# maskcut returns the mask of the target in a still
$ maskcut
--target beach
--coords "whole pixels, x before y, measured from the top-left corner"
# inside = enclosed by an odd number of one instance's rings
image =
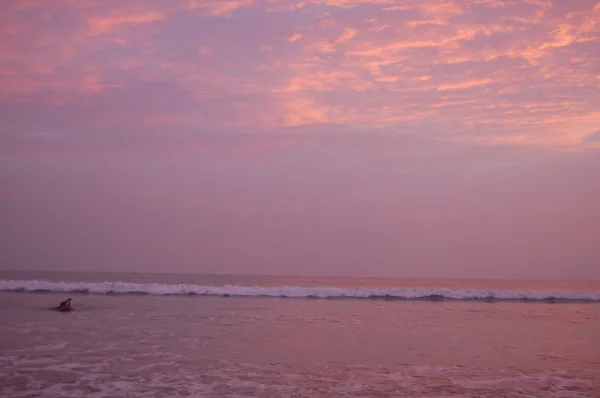
[[[399,396],[422,397],[600,397],[600,287],[594,282],[489,281],[267,277],[249,276],[202,276],[169,274],[35,273],[2,271],[0,282],[0,335],[0,395],[15,397],[116,397],[121,396],[276,397]],[[75,311],[66,314],[48,309],[71,296]],[[396,295],[379,297],[365,296],[364,291],[391,292]],[[483,299],[473,298],[474,292],[489,292]],[[317,297],[324,292],[337,292],[331,297]],[[295,292],[283,298],[281,292]],[[305,288],[305,297],[300,297],[301,288]],[[351,291],[366,297],[351,296]],[[256,293],[271,292],[271,296]]]

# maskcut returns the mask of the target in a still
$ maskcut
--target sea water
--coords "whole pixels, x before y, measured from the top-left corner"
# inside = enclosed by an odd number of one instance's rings
[[[15,397],[145,397],[149,396],[232,397],[326,397],[349,396],[376,397],[600,397],[600,282],[573,282],[279,277],[114,273],[31,272],[0,271],[0,396]],[[50,309],[66,298],[72,297],[75,311],[65,314]]]

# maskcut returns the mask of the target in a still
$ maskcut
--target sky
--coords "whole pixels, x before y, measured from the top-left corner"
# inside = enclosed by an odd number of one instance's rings
[[[0,268],[11,269],[472,278],[600,279],[600,0],[127,0],[2,0],[0,18]]]

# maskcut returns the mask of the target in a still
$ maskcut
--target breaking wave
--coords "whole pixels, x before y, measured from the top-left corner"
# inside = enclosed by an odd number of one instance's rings
[[[522,301],[545,302],[600,302],[600,292],[580,291],[497,290],[479,290],[436,288],[409,288],[397,287],[379,288],[357,287],[324,287],[278,286],[274,287],[230,285],[220,286],[211,286],[188,284],[161,284],[155,283],[147,284],[120,282],[89,283],[85,282],[57,282],[30,280],[0,280],[0,291],[43,292],[72,292],[96,294],[129,294],[221,296],[300,298],[340,299],[408,300],[445,301],[461,300],[466,301]]]

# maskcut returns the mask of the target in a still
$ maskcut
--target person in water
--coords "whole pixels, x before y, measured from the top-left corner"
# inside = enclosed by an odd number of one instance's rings
[[[73,299],[69,298],[66,300],[61,302],[59,306],[60,307],[70,307],[71,305],[71,300]]]

